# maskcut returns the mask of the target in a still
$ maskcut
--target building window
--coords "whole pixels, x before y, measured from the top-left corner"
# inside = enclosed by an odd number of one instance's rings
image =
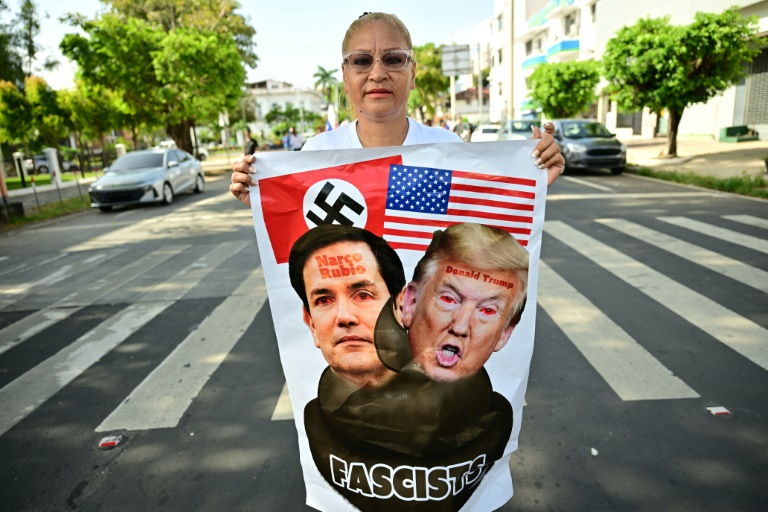
[[[503,15],[499,15],[497,19],[497,32],[502,32],[503,26]]]
[[[564,32],[565,36],[570,37],[574,37],[578,35],[577,21],[575,12],[568,14],[564,17]]]
[[[543,37],[542,39],[541,37],[536,39],[536,51],[537,53],[541,53],[542,51],[543,41]]]
[[[591,18],[593,25],[596,21],[596,3],[595,3],[590,6]]]
[[[501,96],[503,95],[502,82],[499,82],[498,86],[498,95]]]
[[[533,40],[527,40],[525,44],[525,54],[526,56],[530,56],[532,54],[533,50]]]
[[[497,57],[498,59],[498,64],[500,65],[502,62],[502,49],[500,49],[499,48]]]

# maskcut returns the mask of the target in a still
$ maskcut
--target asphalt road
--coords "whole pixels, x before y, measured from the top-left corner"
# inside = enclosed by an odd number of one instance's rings
[[[226,194],[227,179],[211,179],[204,195],[180,195],[172,205],[128,209],[105,214],[93,211],[0,235],[0,509],[11,511],[257,510],[269,512],[307,510],[294,428],[282,394],[284,383],[267,301],[259,286],[258,261],[250,213]],[[768,509],[768,262],[768,203],[633,177],[594,172],[564,176],[550,189],[541,268],[536,343],[518,452],[510,460],[516,495],[503,511],[760,511]],[[99,440],[120,425],[132,424],[123,443],[110,451],[98,449]],[[713,416],[706,408],[724,405],[731,415]],[[232,300],[251,304],[233,318]],[[244,332],[226,331],[233,322],[243,323]],[[185,352],[193,344],[203,353]]]

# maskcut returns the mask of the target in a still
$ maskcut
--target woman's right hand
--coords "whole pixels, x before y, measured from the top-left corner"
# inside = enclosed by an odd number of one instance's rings
[[[255,155],[245,155],[241,161],[235,163],[232,168],[231,183],[229,187],[230,192],[238,199],[250,208],[251,204],[249,186],[257,184],[251,175],[256,172],[253,164],[255,161]]]

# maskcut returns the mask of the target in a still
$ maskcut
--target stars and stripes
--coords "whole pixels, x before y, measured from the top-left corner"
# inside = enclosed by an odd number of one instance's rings
[[[396,249],[425,250],[431,240],[433,231],[459,223],[474,222],[498,227],[512,234],[525,247],[531,232],[536,184],[534,180],[430,168],[391,165],[390,169],[384,221],[383,237]]]

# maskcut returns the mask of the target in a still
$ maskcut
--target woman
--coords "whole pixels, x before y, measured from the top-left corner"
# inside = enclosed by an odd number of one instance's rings
[[[462,141],[458,135],[442,128],[425,126],[407,117],[406,112],[410,91],[416,88],[415,77],[416,63],[413,58],[411,37],[405,25],[394,15],[376,12],[364,14],[350,25],[342,42],[344,92],[353,104],[358,120],[338,130],[321,133],[306,142],[302,150],[325,150],[391,146]],[[533,138],[540,139],[532,155],[538,167],[548,171],[548,183],[552,183],[563,170],[565,161],[553,137],[555,129],[553,123],[545,123],[543,135],[537,127],[533,126]],[[250,175],[255,156],[247,154],[241,161],[234,164],[230,188],[231,193],[250,207],[249,185],[256,184]]]

